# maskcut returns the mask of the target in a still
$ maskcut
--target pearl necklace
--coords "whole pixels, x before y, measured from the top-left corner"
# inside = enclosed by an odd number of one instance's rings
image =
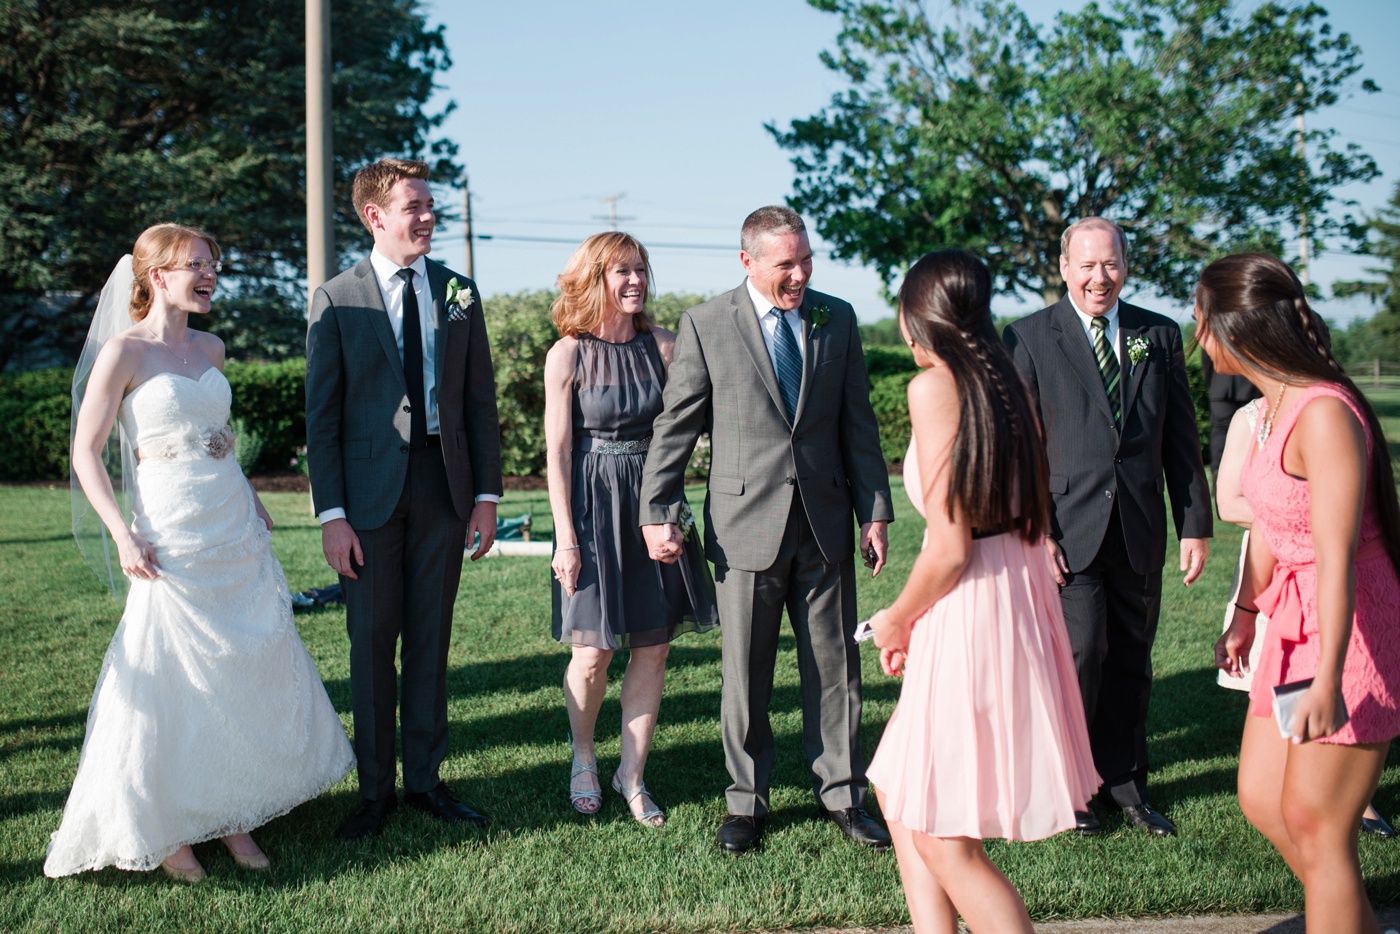
[[[1282,382],[1272,408],[1267,410],[1264,416],[1260,421],[1256,437],[1258,449],[1262,449],[1271,433],[1275,418],[1288,384]]]
[[[173,355],[180,359],[182,365],[187,365],[188,361],[187,357],[189,350],[189,342],[187,337],[185,354],[183,355],[176,351],[174,347],[158,335],[143,321],[142,325],[151,335],[151,336],[167,347]]]

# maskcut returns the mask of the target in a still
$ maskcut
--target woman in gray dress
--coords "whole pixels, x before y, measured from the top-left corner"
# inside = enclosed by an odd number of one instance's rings
[[[574,253],[557,281],[560,292],[551,316],[562,337],[549,351],[545,367],[547,470],[555,532],[553,637],[573,650],[563,681],[573,755],[569,789],[570,802],[581,814],[594,814],[602,805],[594,742],[595,723],[605,695],[607,670],[615,650],[625,647],[630,653],[621,691],[621,761],[611,781],[639,823],[658,828],[666,819],[645,788],[643,774],[656,725],[670,640],[683,632],[708,630],[718,624],[712,581],[692,526],[678,563],[663,564],[650,559],[639,525],[640,481],[654,419],[663,411],[662,393],[675,335],[650,323],[645,310],[651,271],[645,248],[632,236],[612,231],[587,238]]]

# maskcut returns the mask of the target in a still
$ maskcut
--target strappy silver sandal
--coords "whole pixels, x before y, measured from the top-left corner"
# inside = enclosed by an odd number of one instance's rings
[[[601,786],[594,790],[576,790],[573,786],[573,780],[582,774],[590,773],[598,777],[596,757],[592,764],[581,763],[576,759],[572,759],[572,766],[569,785],[569,793],[570,803],[577,812],[586,816],[591,816],[597,813],[602,804],[602,797]]]
[[[644,783],[635,788],[624,788],[616,772],[611,781],[611,786],[619,795],[623,797],[631,814],[631,803],[638,797],[645,795],[650,799],[651,796]],[[653,808],[643,812],[640,816],[633,814],[635,820],[642,825],[654,828],[662,827],[665,823],[665,815],[663,810],[655,806],[655,802],[652,798]]]

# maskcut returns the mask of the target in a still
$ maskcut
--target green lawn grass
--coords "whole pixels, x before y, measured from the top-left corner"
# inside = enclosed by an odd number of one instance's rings
[[[778,748],[769,839],[763,852],[741,858],[722,857],[712,843],[728,781],[719,740],[719,635],[687,636],[674,645],[648,783],[670,818],[661,831],[638,827],[613,793],[593,820],[574,815],[567,803],[568,752],[560,683],[568,652],[549,639],[549,570],[544,559],[490,558],[464,570],[448,670],[452,743],[443,774],[464,799],[492,814],[489,832],[450,828],[401,810],[381,837],[359,846],[342,845],[331,834],[358,798],[353,777],[256,834],[274,862],[269,874],[241,873],[216,843],[196,848],[210,879],[194,889],[171,884],[161,873],[98,872],[53,882],[41,876],[43,853],[75,773],[92,685],[120,612],[81,560],[69,534],[67,489],[0,488],[0,931],[576,931],[721,931],[908,923],[893,857],[865,852],[816,820],[800,740],[800,707],[793,641],[784,639],[772,707]],[[1301,890],[1270,846],[1243,821],[1232,790],[1245,697],[1216,687],[1210,660],[1239,538],[1235,529],[1221,528],[1204,578],[1188,590],[1167,574],[1152,713],[1153,801],[1181,825],[1178,839],[1152,839],[1110,816],[1104,836],[988,847],[1040,919],[1301,909]],[[305,495],[265,495],[277,523],[274,544],[294,590],[330,584]],[[348,728],[348,651],[341,608],[299,614],[298,627]],[[922,528],[897,485],[892,564],[879,580],[861,582],[861,616],[889,602],[907,574]],[[1364,873],[1376,904],[1400,904],[1400,843],[1367,839],[1360,844]],[[865,743],[872,751],[898,695],[898,684],[880,675],[873,646],[865,648]],[[600,723],[600,757],[604,780],[617,761],[619,658]],[[543,493],[508,494],[501,514],[534,511],[538,533],[549,535],[548,506]],[[1393,753],[1377,799],[1383,813],[1400,813],[1400,759]]]

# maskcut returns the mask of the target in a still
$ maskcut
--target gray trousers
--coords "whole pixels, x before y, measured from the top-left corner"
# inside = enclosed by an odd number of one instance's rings
[[[378,801],[394,795],[396,712],[401,707],[404,790],[422,793],[436,787],[448,744],[446,674],[453,607],[460,579],[467,523],[455,516],[440,448],[432,447],[411,453],[404,490],[389,520],[380,528],[356,531],[364,554],[365,566],[356,569],[358,580],[341,577],[347,605],[354,739],[361,798]],[[394,655],[402,639],[402,681],[401,700]]]
[[[803,715],[803,743],[817,800],[830,811],[862,806],[866,791],[865,762],[858,739],[861,710],[860,656],[852,635],[857,624],[854,558],[835,564],[825,563],[799,499],[795,497],[775,564],[763,572],[753,572],[718,566],[715,570],[716,593],[722,627],[722,697],[721,726],[727,767],[733,781],[725,795],[729,814],[758,816],[767,814],[774,747],[769,711],[782,615],[785,607],[796,639]]]

